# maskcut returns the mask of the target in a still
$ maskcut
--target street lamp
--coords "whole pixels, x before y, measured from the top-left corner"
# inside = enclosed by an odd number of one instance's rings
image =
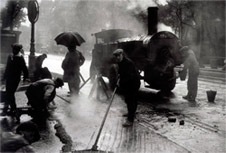
[[[32,72],[33,72],[35,67],[34,68],[35,54],[35,40],[34,36],[35,32],[35,23],[38,19],[39,15],[39,6],[37,0],[30,0],[28,3],[28,18],[31,23],[31,38],[30,47],[29,64],[29,71]],[[32,74],[31,72],[30,74]]]

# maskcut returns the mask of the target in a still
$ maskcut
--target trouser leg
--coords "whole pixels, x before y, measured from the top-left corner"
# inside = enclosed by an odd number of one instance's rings
[[[15,96],[13,92],[9,93],[7,93],[7,99],[8,103],[10,106],[11,110],[15,110],[16,108]]]
[[[72,80],[71,78],[68,82],[69,89],[71,93],[73,93],[78,94],[79,92],[80,79],[79,76],[75,76],[75,78],[74,76]]]
[[[189,77],[187,84],[188,94],[188,98],[192,99],[190,100],[195,100],[196,96],[197,96],[198,84],[198,77],[196,76],[192,76],[194,77]]]
[[[7,84],[6,87],[6,97],[7,105],[10,105],[10,107],[12,111],[16,109],[16,107],[15,94],[18,84]]]
[[[72,93],[73,87],[70,80],[69,82],[68,80],[68,86],[70,93]]]
[[[135,115],[137,108],[137,93],[135,92],[129,92],[131,93],[127,93],[125,96],[125,101],[127,105],[128,115],[128,120],[131,122],[133,122],[135,117]]]

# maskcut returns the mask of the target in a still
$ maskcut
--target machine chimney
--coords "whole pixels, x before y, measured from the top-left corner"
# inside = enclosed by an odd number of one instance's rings
[[[148,7],[148,35],[154,35],[152,34],[157,33],[158,16],[158,7]]]

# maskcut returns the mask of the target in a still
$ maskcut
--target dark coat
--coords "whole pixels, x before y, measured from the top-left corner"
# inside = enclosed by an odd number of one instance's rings
[[[20,81],[21,75],[23,71],[23,73],[24,79],[28,78],[28,70],[24,59],[23,56],[19,55],[9,55],[8,58],[6,67],[5,71],[4,76],[3,76],[6,81],[8,80],[12,82],[16,82]]]
[[[191,50],[189,50],[186,54],[185,59],[183,65],[184,63],[184,67],[183,69],[180,73],[181,77],[182,75],[184,79],[186,77],[187,71],[188,69],[189,76],[192,77],[197,77],[199,74],[199,64],[193,51]]]
[[[11,132],[3,132],[1,135],[1,143],[0,147],[1,147],[0,151],[3,152],[11,152],[11,153],[19,151],[17,152],[19,152],[23,150],[27,150],[25,151],[32,153],[34,152],[33,148],[29,145],[28,141],[24,139],[24,137],[18,134],[15,134]]]
[[[44,54],[40,55],[35,59],[35,69],[41,69],[42,67],[42,65],[46,57],[46,55]]]
[[[38,109],[46,109],[47,105],[55,98],[56,92],[55,88],[56,89],[54,81],[50,79],[44,79],[37,81],[31,84],[28,88],[25,94],[27,95],[28,101],[28,102],[33,108]],[[53,90],[50,91],[51,94],[47,97],[45,97],[45,93],[46,93],[50,86],[51,86]],[[46,100],[47,98],[47,102]]]
[[[129,90],[127,91],[134,90],[138,90],[140,86],[140,77],[139,73],[134,64],[131,60],[125,57],[123,57],[123,60],[119,63],[118,64],[119,68],[118,72],[120,76],[120,80],[119,85],[120,83],[120,88],[122,88],[124,90]]]
[[[75,77],[79,77],[80,67],[83,63],[84,63],[85,59],[81,52],[77,51],[72,51],[67,53],[64,60],[63,61],[61,66],[64,71],[63,78],[64,81],[67,82],[71,79],[73,79]]]
[[[46,67],[38,69],[37,68],[34,72],[34,81],[36,81],[47,78],[52,79],[52,75],[48,68]]]

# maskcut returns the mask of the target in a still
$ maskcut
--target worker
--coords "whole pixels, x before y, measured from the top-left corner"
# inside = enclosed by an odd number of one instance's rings
[[[137,101],[138,91],[140,87],[140,77],[139,73],[134,64],[129,58],[125,56],[124,51],[123,49],[116,49],[113,53],[114,56],[118,66],[118,72],[119,78],[120,80],[118,85],[121,92],[125,99],[125,102],[127,105],[128,114],[124,114],[127,118],[125,122],[124,124],[123,122],[123,127],[127,127],[132,126],[135,118],[135,114],[137,109]]]

